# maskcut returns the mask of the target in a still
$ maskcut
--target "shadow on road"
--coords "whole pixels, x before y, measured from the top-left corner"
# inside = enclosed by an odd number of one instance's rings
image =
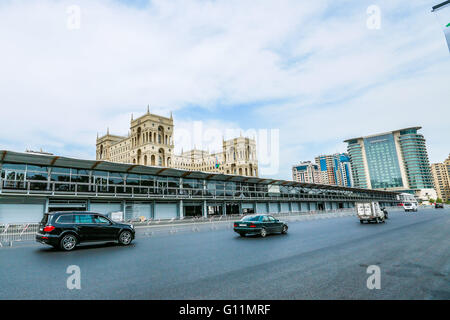
[[[119,244],[115,242],[104,242],[100,243],[83,243],[76,246],[72,251],[78,251],[98,249],[111,248],[116,247],[118,248],[135,247],[135,243],[134,242],[127,246],[124,246]],[[60,252],[67,252],[63,250],[55,248],[48,246],[50,247],[43,247],[39,250],[37,251],[43,253]]]
[[[289,233],[283,234],[279,234],[273,233],[275,234],[269,234],[265,236],[267,237],[262,237],[259,235],[258,234],[254,235],[247,235],[244,237],[242,237],[238,235],[234,237],[235,240],[239,240],[243,241],[248,240],[260,240],[260,241],[265,239],[274,238],[286,237],[290,234]]]

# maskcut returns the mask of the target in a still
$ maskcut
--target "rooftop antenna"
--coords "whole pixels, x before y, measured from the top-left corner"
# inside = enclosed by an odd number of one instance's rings
[[[147,114],[151,113],[149,111],[149,105],[147,105]]]

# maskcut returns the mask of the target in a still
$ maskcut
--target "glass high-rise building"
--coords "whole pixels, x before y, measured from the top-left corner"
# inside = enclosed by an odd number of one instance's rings
[[[390,132],[345,140],[348,145],[348,153],[350,157],[354,186],[361,188],[375,189],[398,190],[398,191],[409,190],[433,189],[433,181],[424,136],[417,131],[422,127],[411,127]]]

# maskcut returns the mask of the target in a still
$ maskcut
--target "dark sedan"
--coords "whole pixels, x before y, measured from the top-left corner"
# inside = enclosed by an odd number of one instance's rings
[[[249,215],[244,217],[239,221],[234,222],[234,231],[243,237],[247,235],[259,235],[262,237],[272,233],[280,233],[284,234],[287,233],[288,227],[286,223],[275,218],[269,215],[262,214],[258,215]]]
[[[442,203],[435,203],[435,208],[444,208],[444,204]]]
[[[45,244],[68,251],[74,249],[77,244],[84,242],[99,242],[116,241],[123,245],[129,245],[135,236],[135,231],[133,225],[115,222],[100,214],[89,212],[55,212],[45,214],[40,224],[40,228],[36,235],[36,241]]]

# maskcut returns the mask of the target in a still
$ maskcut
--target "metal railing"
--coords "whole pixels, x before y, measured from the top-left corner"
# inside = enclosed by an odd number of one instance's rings
[[[0,248],[6,244],[11,246],[13,241],[28,241],[35,240],[35,236],[39,228],[39,223],[11,223],[9,224],[0,224]]]

